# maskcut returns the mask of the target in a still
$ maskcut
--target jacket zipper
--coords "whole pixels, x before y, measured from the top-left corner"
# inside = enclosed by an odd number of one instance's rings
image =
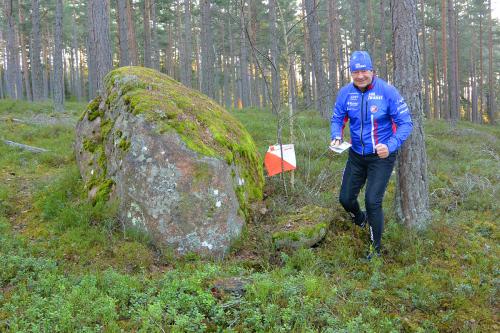
[[[362,93],[361,108],[361,113],[360,117],[361,123],[361,129],[360,138],[362,149],[362,155],[364,155],[364,151],[363,136],[363,131],[364,115],[363,111],[364,107],[364,93]]]

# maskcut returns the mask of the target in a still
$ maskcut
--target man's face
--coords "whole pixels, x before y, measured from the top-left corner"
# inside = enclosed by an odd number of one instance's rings
[[[350,72],[353,79],[355,85],[360,88],[365,88],[372,82],[373,76],[374,74],[372,70],[360,70],[356,71]]]

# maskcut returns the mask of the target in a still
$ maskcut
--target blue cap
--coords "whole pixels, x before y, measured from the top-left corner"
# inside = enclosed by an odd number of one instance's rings
[[[372,64],[370,56],[367,51],[354,51],[351,56],[350,61],[350,71],[352,72],[362,70],[372,70]]]

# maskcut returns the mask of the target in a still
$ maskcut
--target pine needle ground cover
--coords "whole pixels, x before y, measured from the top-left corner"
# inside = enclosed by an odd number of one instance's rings
[[[456,129],[437,121],[425,123],[431,185],[430,191],[433,221],[427,232],[418,233],[408,230],[396,223],[392,209],[394,178],[390,183],[385,199],[386,228],[383,259],[370,262],[363,260],[369,233],[350,224],[336,202],[346,156],[327,152],[329,137],[328,122],[309,112],[301,112],[295,119],[297,165],[295,189],[284,188],[280,177],[266,178],[265,201],[269,212],[247,225],[242,238],[223,262],[201,260],[194,255],[176,259],[168,249],[153,247],[146,237],[126,231],[114,218],[114,205],[93,205],[86,200],[73,155],[74,124],[85,105],[68,102],[65,115],[53,115],[50,103],[31,104],[4,100],[0,102],[0,138],[47,149],[45,153],[33,153],[0,143],[0,332],[378,332],[494,332],[499,330],[499,210],[500,128],[459,123]],[[325,239],[318,247],[292,252],[276,252],[273,247],[268,230],[279,217],[309,204],[321,206],[339,212]],[[263,155],[269,145],[276,143],[276,118],[266,110],[246,109],[234,113],[253,135]],[[243,296],[213,292],[213,280],[238,276],[249,281]],[[284,130],[284,143],[289,135]]]

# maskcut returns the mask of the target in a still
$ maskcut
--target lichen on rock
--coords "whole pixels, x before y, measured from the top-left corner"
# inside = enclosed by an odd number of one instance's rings
[[[97,187],[99,195],[95,199],[102,199],[108,195],[120,200],[122,218],[131,225],[139,225],[159,243],[174,246],[178,253],[194,252],[219,254],[225,252],[232,241],[239,235],[244,220],[249,218],[251,203],[261,200],[264,181],[261,159],[252,138],[240,123],[218,104],[199,92],[188,88],[164,74],[142,67],[122,67],[109,73],[105,80],[105,89],[99,97],[90,102],[77,125],[76,155],[79,167],[89,192]]]

